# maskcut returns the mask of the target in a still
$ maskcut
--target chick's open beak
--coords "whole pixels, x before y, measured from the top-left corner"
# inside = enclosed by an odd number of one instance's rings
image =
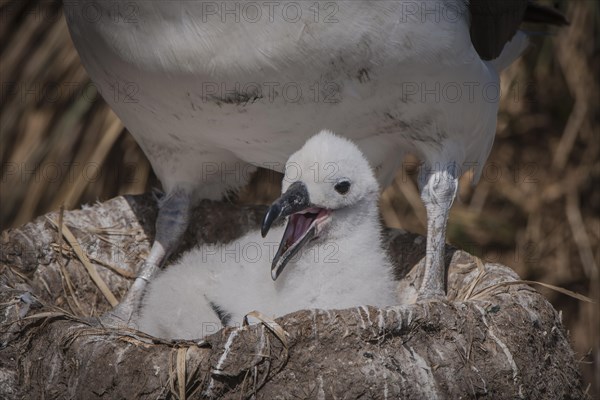
[[[271,267],[271,276],[273,280],[277,279],[290,259],[307,243],[317,235],[319,224],[328,218],[330,213],[329,210],[312,206],[306,186],[301,182],[294,182],[285,193],[271,205],[264,216],[261,228],[261,233],[264,238],[274,222],[283,217],[290,217]]]

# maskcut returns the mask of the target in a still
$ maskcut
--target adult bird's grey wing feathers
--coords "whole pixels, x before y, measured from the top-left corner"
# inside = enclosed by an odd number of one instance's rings
[[[485,60],[491,60],[497,58],[500,54],[506,43],[514,36],[523,20],[529,0],[469,0],[469,11],[471,15],[471,20],[470,33],[472,42],[480,57]]]
[[[470,34],[473,45],[482,59],[487,60],[493,60],[499,56],[507,42],[513,38],[523,22],[545,23],[555,25],[564,25],[568,23],[563,14],[556,10],[529,0],[469,0],[469,10],[471,18]]]

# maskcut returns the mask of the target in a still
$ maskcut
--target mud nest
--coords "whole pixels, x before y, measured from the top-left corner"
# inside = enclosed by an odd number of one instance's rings
[[[150,195],[121,197],[76,211],[50,213],[22,227],[2,232],[0,259],[0,398],[74,398],[79,399],[156,398],[359,399],[393,399],[402,398],[579,399],[583,396],[576,364],[559,314],[537,291],[520,282],[513,270],[498,264],[485,264],[469,253],[447,247],[448,301],[405,305],[381,309],[367,306],[343,310],[316,310],[298,311],[276,320],[277,325],[266,323],[224,329],[200,341],[163,341],[130,329],[104,328],[97,318],[123,295],[148,251],[154,234],[156,203]],[[265,207],[234,207],[225,203],[203,202],[196,210],[180,252],[200,243],[227,242],[257,227]],[[403,298],[411,297],[419,286],[425,250],[425,238],[398,230],[385,232]]]

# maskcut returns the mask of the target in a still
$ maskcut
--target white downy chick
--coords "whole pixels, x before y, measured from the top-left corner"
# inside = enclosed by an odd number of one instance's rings
[[[255,230],[232,242],[215,246],[203,245],[184,254],[175,264],[170,266],[151,283],[146,294],[139,321],[139,329],[155,336],[174,339],[197,339],[216,332],[224,325],[239,325],[247,313],[256,310],[271,317],[278,317],[300,309],[341,309],[359,305],[386,306],[397,303],[391,262],[383,246],[378,211],[379,186],[368,161],[354,143],[327,131],[323,131],[308,140],[287,162],[281,197],[272,204],[264,218],[262,232]],[[274,221],[288,216],[286,226],[271,227]]]

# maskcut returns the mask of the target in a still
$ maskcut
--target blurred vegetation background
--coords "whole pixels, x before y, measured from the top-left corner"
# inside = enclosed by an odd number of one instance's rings
[[[587,304],[555,292],[539,288],[561,313],[580,363],[585,385],[592,397],[600,395],[600,270],[600,74],[599,39],[600,5],[596,0],[574,0],[554,2],[567,15],[572,25],[533,37],[531,49],[503,74],[501,106],[496,141],[480,183],[472,188],[469,173],[462,179],[458,198],[452,210],[448,230],[448,241],[485,259],[510,265],[522,278],[548,283],[581,293],[595,299],[597,305]],[[87,203],[106,200],[120,194],[142,193],[160,186],[143,153],[118,119],[94,90],[73,46],[63,16],[60,0],[1,0],[0,5],[0,159],[1,165],[0,226],[2,230],[23,224],[64,204],[69,209]],[[383,194],[381,204],[383,217],[387,225],[425,234],[425,214],[415,183],[417,161],[407,162],[395,181]],[[231,201],[243,203],[269,203],[280,191],[267,173],[259,171],[250,185]],[[539,32],[540,26],[526,27]]]

